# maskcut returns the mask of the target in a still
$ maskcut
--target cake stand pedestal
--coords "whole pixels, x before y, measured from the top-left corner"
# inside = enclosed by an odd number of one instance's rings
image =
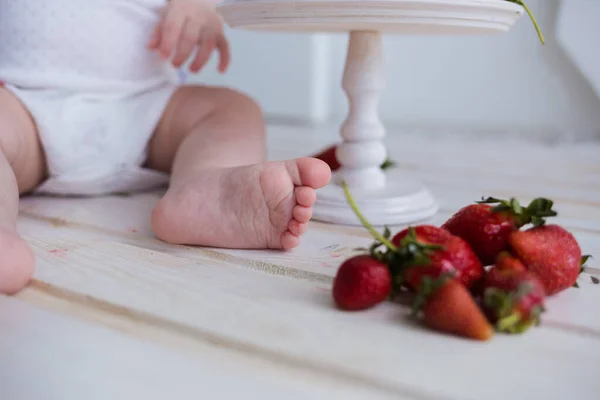
[[[481,34],[507,31],[525,13],[522,7],[504,0],[331,0],[325,1],[305,0],[226,0],[218,9],[230,27],[254,30],[297,32],[349,32],[349,38],[345,68],[342,83],[349,105],[349,111],[340,131],[342,141],[337,150],[337,157],[341,167],[334,175],[331,184],[319,190],[312,219],[338,224],[357,225],[361,223],[348,205],[340,183],[345,181],[362,212],[369,221],[376,225],[408,224],[429,218],[437,212],[438,206],[428,189],[402,171],[394,168],[384,171],[380,167],[388,155],[383,142],[385,130],[378,113],[378,102],[385,85],[383,65],[382,33],[447,35],[454,34]]]

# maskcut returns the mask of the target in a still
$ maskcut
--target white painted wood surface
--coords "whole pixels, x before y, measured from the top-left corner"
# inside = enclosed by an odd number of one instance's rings
[[[596,372],[600,367],[600,285],[594,284],[591,276],[600,277],[600,170],[599,143],[557,146],[488,139],[458,138],[448,139],[408,134],[385,139],[391,158],[399,162],[398,171],[410,171],[428,184],[442,203],[441,210],[430,222],[440,224],[457,208],[485,196],[517,196],[525,201],[538,194],[555,198],[560,215],[555,221],[571,229],[585,252],[596,256],[579,280],[580,286],[551,299],[542,326],[518,337],[498,335],[489,343],[476,343],[425,330],[404,319],[408,310],[397,304],[384,304],[366,313],[344,313],[334,309],[329,290],[338,265],[358,247],[371,242],[363,228],[312,222],[299,248],[288,252],[227,250],[168,245],[154,238],[149,225],[149,212],[161,193],[85,199],[27,198],[21,202],[20,231],[34,247],[38,263],[33,283],[15,298],[0,298],[0,399],[163,398],[209,398],[396,399],[529,399],[532,394],[541,399],[597,399],[600,387]],[[270,159],[280,159],[313,153],[336,139],[336,130],[271,127],[269,131]]]

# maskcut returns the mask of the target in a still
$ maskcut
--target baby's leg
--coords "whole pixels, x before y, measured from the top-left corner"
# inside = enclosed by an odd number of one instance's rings
[[[315,190],[328,184],[332,172],[323,161],[307,158],[277,162],[266,162],[265,127],[259,107],[248,97],[227,89],[199,87],[184,87],[174,95],[158,127],[150,146],[149,166],[172,174],[170,188],[154,209],[152,217],[153,228],[159,238],[172,243],[234,248],[292,248],[298,245],[300,235],[306,230],[316,196]]]
[[[38,185],[45,175],[45,165],[42,151],[37,136],[36,129],[27,111],[11,93],[0,87],[0,263],[0,293],[9,294],[15,293],[24,287],[32,276],[34,265],[34,256],[29,246],[17,233],[16,226],[17,222],[19,194],[30,191]]]

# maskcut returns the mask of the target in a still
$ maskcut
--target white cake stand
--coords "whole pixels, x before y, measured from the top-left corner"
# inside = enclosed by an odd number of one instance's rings
[[[378,101],[385,84],[382,62],[382,33],[417,34],[482,34],[507,31],[524,13],[522,6],[503,0],[307,0],[226,0],[218,9],[230,27],[254,30],[297,32],[349,32],[349,42],[342,86],[349,101],[349,112],[341,128],[342,143],[338,146],[337,157],[341,165],[329,185],[319,191],[312,218],[322,221],[341,224],[356,225],[360,223],[348,205],[340,183],[346,182],[363,214],[375,225],[411,223],[429,218],[437,212],[438,207],[433,197],[425,187],[412,179],[403,171],[395,169],[383,171],[380,167],[388,155],[383,142],[385,131],[378,114]]]

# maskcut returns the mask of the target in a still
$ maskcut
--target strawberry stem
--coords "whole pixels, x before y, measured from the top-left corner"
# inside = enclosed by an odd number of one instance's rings
[[[367,221],[360,211],[348,188],[347,184],[343,181],[341,184],[347,201],[355,214],[359,219],[362,225],[370,232],[372,236],[387,247],[391,251],[395,252],[399,249],[392,243],[375,230],[373,226]]]
[[[517,4],[521,5],[525,10],[529,16],[539,37],[542,44],[545,44],[545,40],[537,22],[535,18],[526,3],[522,0],[508,0],[510,1]]]

